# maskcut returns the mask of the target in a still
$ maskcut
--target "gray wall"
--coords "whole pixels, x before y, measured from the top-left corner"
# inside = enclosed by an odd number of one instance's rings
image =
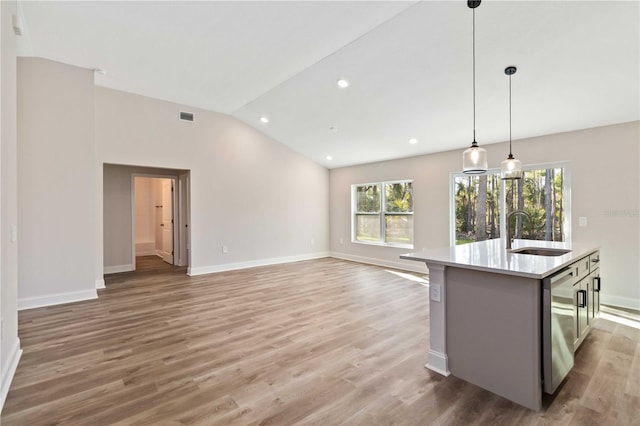
[[[24,308],[48,304],[61,296],[79,299],[96,296],[94,262],[97,241],[95,233],[95,169],[93,72],[64,64],[35,58],[18,58],[18,132],[19,136],[18,155],[18,209],[21,225],[18,265],[19,269],[19,305]]]
[[[294,152],[251,127],[230,116],[104,88],[96,87],[96,146],[102,163],[132,165],[190,170],[191,222],[191,257],[190,274],[196,274],[259,264],[323,256],[328,254],[329,219],[328,170]],[[178,120],[179,110],[195,112],[195,122],[186,122]],[[222,253],[223,244],[229,248],[229,253]]]
[[[0,366],[1,378],[0,411],[9,388],[20,354],[20,342],[18,338],[17,306],[18,276],[18,242],[11,239],[11,228],[18,225],[17,192],[17,147],[16,124],[16,59],[15,36],[11,24],[12,14],[16,13],[16,1],[2,1],[0,5],[1,68],[0,73],[1,85],[0,89],[1,97],[0,105],[1,123],[0,171],[1,175],[0,194],[0,256],[1,260],[0,271],[0,315],[2,326],[2,333],[0,333]]]
[[[181,107],[175,104],[93,86],[93,71],[38,58],[20,58],[18,72],[19,195],[18,206],[21,224],[19,305],[24,308],[91,298],[102,284],[104,261],[119,263],[121,256],[129,257],[131,249],[130,225],[115,226],[127,239],[104,241],[105,223],[111,226],[104,214],[111,201],[104,205],[103,163],[184,170],[190,170],[191,192],[191,273],[196,274],[276,262],[326,256],[328,252],[328,170],[270,139],[255,129],[227,115]],[[130,179],[125,192],[113,194],[107,181],[107,196],[130,205]],[[190,123],[178,121],[178,112],[184,109],[196,112],[196,122]],[[131,205],[125,211],[131,222]],[[222,253],[223,244],[230,248],[228,253]]]
[[[566,160],[570,162],[571,178],[572,239],[577,243],[587,243],[602,247],[603,302],[616,305],[640,308],[640,271],[637,264],[640,254],[640,200],[638,188],[640,177],[638,162],[640,155],[640,121],[514,141],[513,154],[526,165]],[[414,179],[414,251],[449,245],[450,185],[450,173],[461,171],[462,150],[448,152],[331,170],[330,175],[331,215],[331,251],[340,257],[415,268],[411,262],[398,260],[398,255],[408,250],[351,243],[350,185],[380,180]],[[508,153],[508,144],[484,145],[487,150],[490,168],[497,168]],[[588,227],[577,227],[580,216],[588,218]]]

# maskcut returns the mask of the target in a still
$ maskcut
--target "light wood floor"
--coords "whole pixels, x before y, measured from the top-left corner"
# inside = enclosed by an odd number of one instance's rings
[[[143,272],[111,275],[97,300],[19,312],[19,332],[24,352],[2,413],[2,425],[78,424],[83,425],[129,424],[276,425],[301,424],[331,425],[530,424],[570,424],[635,425],[640,417],[640,330],[601,319],[576,355],[576,366],[553,401],[547,399],[545,411],[535,413],[454,377],[445,378],[425,368],[429,331],[428,287],[381,268],[333,259],[323,259],[188,278],[181,269],[151,262]]]

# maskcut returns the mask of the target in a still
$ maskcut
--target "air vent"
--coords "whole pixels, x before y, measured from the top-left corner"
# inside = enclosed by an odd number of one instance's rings
[[[193,122],[194,120],[194,114],[189,112],[182,112],[181,110],[180,115],[180,120],[188,121]]]

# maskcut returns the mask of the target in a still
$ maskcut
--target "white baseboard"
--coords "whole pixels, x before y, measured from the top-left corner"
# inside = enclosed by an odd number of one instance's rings
[[[135,269],[134,265],[130,264],[126,264],[128,265],[105,266],[104,269],[104,274],[110,274],[114,273],[127,272],[134,271]]]
[[[0,407],[0,412],[1,412],[8,393],[20,359],[23,351],[20,347],[20,339],[16,337],[16,340],[11,350],[9,357],[7,357],[8,361],[5,367],[2,372],[1,384]]]
[[[103,279],[96,279],[95,281],[95,285],[96,289],[102,289],[106,288],[105,285],[105,280]]]
[[[60,304],[69,303],[93,299],[97,299],[97,291],[94,289],[90,290],[87,290],[50,295],[37,297],[18,299],[18,311],[23,310]]]
[[[396,261],[391,261],[382,259],[372,258],[348,254],[347,253],[331,252],[331,257],[340,259],[386,267],[420,273],[425,274],[428,272],[426,264],[420,262],[410,261],[404,261],[400,260]]]
[[[434,350],[430,350],[428,354],[428,359],[427,363],[425,367],[442,375],[446,377],[451,374],[448,368],[448,359],[447,355]]]
[[[264,259],[251,261],[201,267],[189,267],[186,275],[193,276],[242,269],[279,264],[316,259],[330,257],[329,252],[321,252],[316,253],[276,258]]]
[[[143,256],[154,255],[156,250],[155,249],[155,241],[147,241],[145,242],[136,242],[135,246],[136,256]]]
[[[600,300],[602,304],[612,306],[625,308],[629,309],[640,310],[640,299],[636,299],[627,297],[611,295],[603,294],[601,292]]]
[[[257,267],[307,260],[329,257],[386,267],[425,274],[427,273],[427,266],[418,262],[408,261],[405,262],[401,261],[390,261],[347,254],[334,252],[321,252],[309,254],[259,260],[201,267],[192,267],[188,268],[187,274],[191,276]]]

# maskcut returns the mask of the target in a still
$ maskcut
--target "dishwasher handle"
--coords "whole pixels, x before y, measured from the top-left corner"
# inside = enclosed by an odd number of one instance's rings
[[[564,284],[564,282],[568,280],[573,279],[574,275],[574,268],[569,267],[561,271],[550,277],[543,280],[543,285],[544,289],[550,290],[550,289],[559,285]]]

